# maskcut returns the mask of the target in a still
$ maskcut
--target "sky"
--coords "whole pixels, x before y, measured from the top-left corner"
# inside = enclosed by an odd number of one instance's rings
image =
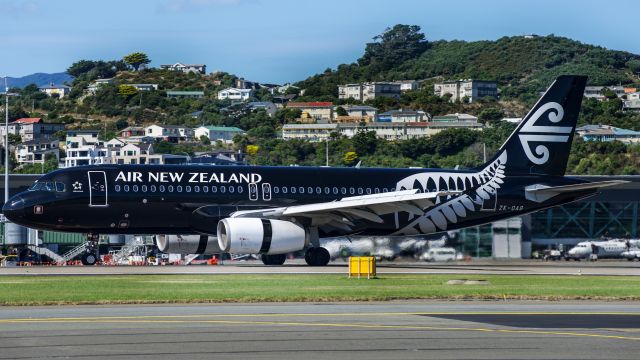
[[[142,0],[0,0],[0,76],[22,76],[37,72],[62,72],[79,59],[100,60],[120,59],[126,54],[137,51],[145,52],[152,61],[151,67],[178,62],[207,64],[207,72],[219,70],[229,72],[253,81],[280,83],[300,80],[343,63],[352,63],[362,54],[366,43],[389,27],[399,23],[420,26],[428,40],[493,40],[501,37],[534,33],[541,35],[554,34],[613,49],[640,53],[637,25],[640,1],[628,1],[618,6],[599,0],[458,0],[454,1],[406,0]]]

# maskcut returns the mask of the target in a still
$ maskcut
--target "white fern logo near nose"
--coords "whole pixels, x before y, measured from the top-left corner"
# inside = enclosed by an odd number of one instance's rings
[[[535,146],[535,155],[529,142],[567,142],[570,136],[561,134],[571,134],[572,127],[534,125],[540,118],[548,112],[548,118],[551,123],[559,123],[563,118],[564,114],[564,110],[562,106],[555,102],[550,102],[541,106],[526,122],[518,134],[520,140],[527,158],[535,164],[540,165],[544,164],[549,160],[550,154],[548,147],[542,144]]]

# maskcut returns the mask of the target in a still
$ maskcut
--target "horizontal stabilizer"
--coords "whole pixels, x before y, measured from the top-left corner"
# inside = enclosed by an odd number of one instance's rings
[[[532,185],[525,188],[526,199],[533,201],[541,202],[559,194],[594,189],[596,189],[624,184],[629,182],[624,180],[610,180],[608,181],[592,182],[568,185],[556,186],[550,186],[539,184]]]

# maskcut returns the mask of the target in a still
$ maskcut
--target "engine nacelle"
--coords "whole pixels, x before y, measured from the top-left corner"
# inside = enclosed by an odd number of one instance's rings
[[[217,231],[219,247],[226,252],[242,254],[283,254],[300,250],[305,247],[306,239],[306,234],[305,229],[301,226],[292,222],[280,220],[253,218],[227,218],[218,222]]]
[[[219,254],[223,252],[219,248],[217,239],[213,236],[199,235],[156,235],[156,243],[160,251],[165,253],[186,254]]]

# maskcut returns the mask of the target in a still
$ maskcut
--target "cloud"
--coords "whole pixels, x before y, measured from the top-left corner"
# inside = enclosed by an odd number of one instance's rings
[[[3,1],[0,5],[0,14],[29,14],[37,12],[39,10],[38,6],[35,2],[31,1]]]
[[[163,3],[159,5],[159,10],[165,12],[178,12],[191,11],[198,10],[202,8],[212,7],[231,6],[235,6],[244,4],[249,3],[255,3],[255,0],[168,0]]]

